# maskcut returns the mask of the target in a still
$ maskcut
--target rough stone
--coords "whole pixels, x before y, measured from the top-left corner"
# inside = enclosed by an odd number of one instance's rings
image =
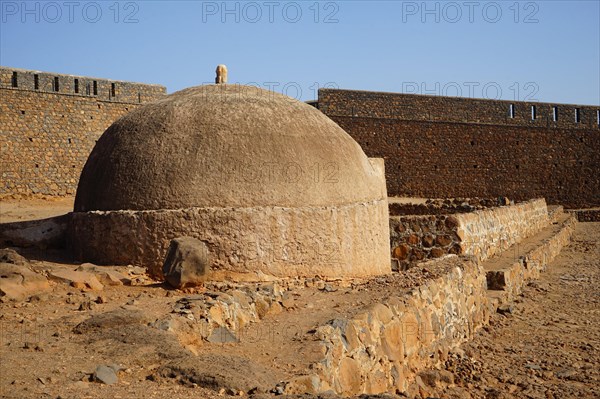
[[[202,285],[206,280],[210,270],[210,258],[208,249],[205,243],[194,238],[190,237],[180,237],[172,240],[166,257],[163,266],[163,273],[167,282],[175,288],[182,288]]]
[[[444,247],[450,245],[452,242],[452,238],[448,235],[441,235],[436,237],[436,243],[439,245]]]
[[[6,298],[12,300],[23,300],[29,297],[50,291],[50,285],[45,277],[31,270],[25,265],[20,265],[8,263],[0,263],[0,297]],[[23,261],[14,256],[11,260],[21,263]]]
[[[29,265],[29,261],[13,249],[7,248],[2,248],[0,251],[0,263],[5,263],[19,265]]]
[[[79,289],[102,290],[104,286],[99,281],[94,274],[87,272],[77,271],[69,269],[55,269],[48,272],[48,277],[52,280],[68,284]]]
[[[425,248],[429,248],[433,246],[435,241],[435,237],[433,236],[434,235],[428,234],[423,237],[423,245]]]
[[[103,365],[99,365],[96,369],[93,376],[94,380],[105,384],[110,385],[118,383],[118,377],[114,368],[109,366]]]
[[[99,266],[89,263],[84,263],[77,268],[77,271],[81,271],[86,272],[93,273],[96,277],[103,285],[110,286],[116,286],[125,284],[130,285],[132,280],[121,273],[113,270],[109,270],[105,267]]]
[[[446,253],[443,249],[439,248],[432,248],[430,252],[432,258],[438,258],[446,254]]]
[[[390,361],[403,361],[404,357],[404,350],[403,333],[402,324],[396,320],[385,326],[383,331],[382,342],[382,348],[384,353]]]
[[[320,380],[317,375],[311,374],[313,375],[309,375],[297,377],[291,380],[286,383],[282,393],[289,395],[300,394],[316,394],[320,392]]]
[[[228,329],[224,327],[218,327],[212,331],[211,335],[207,338],[208,342],[213,343],[234,343],[239,342],[239,339]]]
[[[350,395],[359,392],[362,385],[362,380],[361,369],[357,361],[351,358],[346,357],[341,360],[339,367],[339,375],[340,393],[346,395]]]
[[[410,250],[409,246],[405,244],[402,244],[395,248],[394,247],[393,256],[393,257],[402,260],[406,259]]]
[[[412,245],[415,245],[419,243],[419,237],[415,234],[411,234],[408,238],[408,243]]]

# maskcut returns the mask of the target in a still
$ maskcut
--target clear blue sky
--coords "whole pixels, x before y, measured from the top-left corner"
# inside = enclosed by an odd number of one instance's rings
[[[215,66],[221,62],[228,66],[230,83],[252,83],[305,100],[316,98],[316,85],[355,89],[493,98],[600,105],[600,1],[458,1],[454,2],[390,1],[186,1],[14,1],[0,0],[0,65],[29,69],[113,79],[164,84],[170,92],[213,80]]]

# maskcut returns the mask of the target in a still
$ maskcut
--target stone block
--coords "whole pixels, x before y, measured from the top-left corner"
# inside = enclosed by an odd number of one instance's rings
[[[339,393],[348,396],[362,394],[363,378],[360,365],[355,359],[345,357],[340,361],[338,373],[338,379],[340,388]]]
[[[49,291],[50,287],[47,279],[43,276],[34,272],[24,265],[18,265],[7,263],[0,263],[0,297],[6,298],[12,300],[23,300],[33,295]]]
[[[197,286],[203,284],[207,277],[210,267],[210,260],[208,248],[203,242],[191,237],[179,237],[171,241],[163,266],[162,270],[166,280],[170,285],[176,288],[181,288]]]
[[[79,289],[102,290],[103,286],[93,273],[88,272],[78,271],[67,269],[58,269],[54,270],[51,270],[48,274],[49,279],[59,282],[69,284],[74,287]]]
[[[384,327],[382,338],[382,346],[383,354],[391,361],[397,361],[402,362],[404,358],[404,337],[402,325],[399,321],[395,320]]]

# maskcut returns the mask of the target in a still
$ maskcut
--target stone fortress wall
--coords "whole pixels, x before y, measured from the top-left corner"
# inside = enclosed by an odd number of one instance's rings
[[[396,206],[390,217],[391,248],[386,240],[376,239],[397,260],[410,262],[419,249],[429,261],[414,265],[406,272],[378,276],[352,288],[379,291],[382,284],[395,284],[393,292],[381,296],[367,306],[357,306],[356,311],[327,321],[307,333],[320,347],[310,366],[282,385],[285,393],[332,392],[344,395],[374,394],[392,391],[411,392],[422,383],[421,370],[446,362],[450,350],[473,336],[477,329],[487,324],[491,313],[514,299],[528,282],[536,278],[569,240],[576,219],[571,213],[563,214],[561,206],[548,208],[544,199],[533,199],[539,191],[553,201],[572,206],[598,205],[598,127],[594,126],[593,107],[578,107],[579,122],[561,121],[569,106],[557,106],[560,115],[555,127],[527,125],[525,119],[502,124],[497,113],[482,110],[504,102],[391,95],[379,106],[406,110],[392,100],[425,102],[424,109],[448,102],[447,107],[469,106],[464,112],[482,111],[477,122],[470,119],[444,120],[444,114],[423,116],[423,120],[397,118],[392,114],[361,114],[354,109],[344,115],[352,101],[343,101],[345,93],[335,90],[340,97],[319,103],[319,107],[352,134],[367,151],[379,149],[386,158],[390,193],[451,197],[459,189],[477,196],[507,196],[528,201],[513,203],[507,198],[498,199],[501,207],[479,201],[409,204],[408,210],[422,209],[412,216]],[[358,206],[364,209],[342,209],[335,215],[325,206],[299,210],[313,225],[295,224],[295,210],[272,206],[264,221],[292,220],[272,234],[272,223],[254,224],[237,236],[230,226],[218,226],[213,220],[233,220],[219,209],[181,209],[90,211],[84,220],[80,211],[47,220],[0,226],[0,244],[9,231],[11,237],[62,240],[70,223],[71,238],[89,241],[100,257],[108,247],[135,254],[135,263],[148,264],[147,256],[162,260],[160,252],[135,253],[145,247],[161,251],[157,241],[168,242],[163,233],[188,234],[196,229],[221,237],[250,238],[236,253],[223,244],[223,252],[260,263],[262,259],[288,271],[298,264],[323,264],[335,248],[343,261],[358,241],[365,249],[376,245],[367,241],[378,237],[360,221],[388,218],[387,208]],[[17,146],[18,139],[43,138],[39,147],[28,150],[31,157],[47,156],[45,162],[58,170],[65,159],[74,159],[73,152],[61,153],[62,132],[93,135],[101,133],[89,127],[98,118],[110,125],[108,109],[116,114],[140,103],[117,102],[109,81],[108,100],[98,100],[79,93],[63,95],[75,98],[48,97],[44,112],[39,111],[39,97],[62,95],[42,92],[26,95],[11,71],[0,76],[3,85],[9,76],[11,87],[2,87],[1,111],[3,191],[30,192],[45,177],[50,193],[68,193],[63,175],[41,172],[31,186],[16,187],[15,183],[36,176],[26,167],[28,146]],[[247,295],[240,291],[209,296],[195,311],[199,318],[181,310],[155,322],[151,327],[175,331],[203,331],[202,338],[208,341],[224,331],[233,336],[251,322],[258,322],[273,308],[282,307],[294,295],[273,288],[273,294]],[[296,256],[305,252],[278,251],[289,244],[289,226],[300,226],[302,242],[312,243],[302,233],[314,231],[337,231],[344,245],[318,247],[307,253],[308,259]],[[256,256],[259,241],[251,236],[271,238],[262,258]],[[22,180],[8,174],[13,166],[25,165]],[[558,166],[555,174],[540,169],[549,159]],[[329,279],[337,281],[343,270],[331,266]],[[246,221],[255,208],[245,208],[236,216]],[[377,105],[366,98],[359,101],[366,109],[377,110]],[[564,177],[565,191],[553,191],[553,184]],[[301,289],[320,282],[326,287],[324,280],[299,281]],[[13,121],[19,114],[33,117],[21,122],[19,131]],[[596,184],[576,187],[579,176]],[[522,133],[523,148],[509,140]],[[29,95],[38,108],[25,108]],[[383,165],[373,160],[376,170],[384,173]],[[536,112],[541,116],[545,105],[536,104]],[[148,232],[131,238],[131,230]],[[564,146],[560,152],[553,143],[556,139]],[[63,87],[59,76],[52,89]],[[515,164],[520,165],[521,175],[510,168]],[[42,86],[39,74],[33,88]],[[431,174],[431,164],[437,167],[438,174]],[[360,252],[356,259],[366,258],[369,254]],[[162,87],[154,93],[158,98],[164,91]],[[517,111],[527,105],[513,104]],[[61,125],[62,118],[75,120]],[[127,226],[126,233],[114,226]],[[67,142],[81,148],[82,142]],[[388,227],[387,219],[378,226]],[[413,164],[414,170],[401,169]],[[544,187],[541,178],[549,179]]]
[[[0,196],[8,194],[26,195],[39,194],[55,196],[74,195],[82,168],[97,139],[115,120],[143,103],[162,97],[166,92],[165,86],[126,82],[0,67],[0,151],[2,155],[0,163]]]
[[[561,204],[568,208],[588,208],[600,206],[600,157],[600,107],[530,102],[503,101],[330,89],[320,89],[317,107],[336,122],[358,142],[368,156],[385,158],[388,195],[393,196],[416,196],[430,198],[507,196],[512,199],[546,198],[548,204]],[[57,196],[74,194],[80,172],[97,139],[112,122],[141,104],[161,97],[167,92],[164,86],[125,82],[0,67],[0,150],[2,154],[0,195],[21,195],[40,194]]]
[[[495,198],[503,195],[518,200],[544,197],[549,204],[561,204],[568,208],[588,208],[600,205],[600,129],[600,106],[591,106],[475,99],[331,89],[320,89],[317,107],[336,122],[358,142],[369,157],[385,158],[388,195],[433,198],[473,197]]]

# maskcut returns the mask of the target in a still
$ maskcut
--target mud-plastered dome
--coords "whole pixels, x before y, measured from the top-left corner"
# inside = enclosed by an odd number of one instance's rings
[[[160,266],[170,239],[184,235],[196,237],[208,245],[213,261],[211,274],[216,279],[264,276],[300,276],[304,275],[363,276],[389,272],[387,201],[382,161],[368,159],[358,144],[336,124],[314,107],[280,94],[250,86],[220,84],[189,88],[142,106],[116,121],[99,139],[82,172],[77,192],[70,238],[76,254],[84,260],[113,264],[133,263],[148,266],[154,274],[160,275]]]

